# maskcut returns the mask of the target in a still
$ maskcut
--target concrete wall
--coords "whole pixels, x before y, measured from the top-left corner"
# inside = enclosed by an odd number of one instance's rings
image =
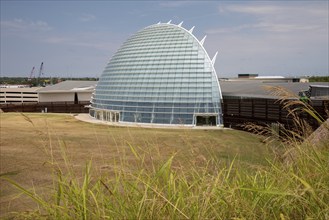
[[[75,92],[63,92],[59,93],[39,93],[39,102],[74,102],[75,100]],[[77,92],[78,97],[78,101],[90,101],[91,99],[92,93],[91,91],[89,92]]]
[[[73,102],[74,100],[74,93],[39,93],[39,102]]]
[[[79,94],[78,92],[78,97],[79,101],[91,101],[92,93],[93,92],[80,92]]]

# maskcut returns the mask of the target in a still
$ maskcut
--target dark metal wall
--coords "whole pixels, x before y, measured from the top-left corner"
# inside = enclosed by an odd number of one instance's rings
[[[278,122],[285,125],[289,126],[293,126],[293,121],[287,110],[283,108],[282,104],[278,101],[274,99],[250,98],[235,99],[227,98],[223,97],[223,111],[224,127],[240,128],[241,130],[241,125],[247,122],[251,122],[257,124],[269,124]],[[329,100],[312,100],[310,103],[313,108],[324,118],[322,119],[327,119],[329,112]],[[304,119],[313,127],[317,127],[318,125],[317,121],[307,113],[300,113],[299,116]]]
[[[4,112],[41,112],[62,113],[88,113],[89,109],[84,106],[91,104],[89,103],[91,102],[45,102],[41,103],[23,103],[17,104],[19,103],[11,104],[0,104],[0,109]]]

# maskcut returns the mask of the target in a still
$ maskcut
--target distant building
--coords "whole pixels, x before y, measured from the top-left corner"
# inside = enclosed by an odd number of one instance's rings
[[[281,98],[279,91],[288,91],[284,94],[287,99],[307,101],[325,120],[328,116],[326,112],[329,108],[329,87],[328,83],[322,82],[311,83],[289,82],[273,82],[254,80],[244,80],[242,81],[220,81],[223,98],[223,108],[224,126],[229,127],[234,127],[238,128],[243,124],[249,122],[266,124],[279,123],[291,126],[293,125],[293,121],[290,117],[286,109],[284,109],[282,103],[277,99]],[[303,118],[315,127],[318,125],[317,121],[308,114],[303,114]]]
[[[238,74],[238,78],[254,78],[258,76],[258,74]]]
[[[310,83],[288,82],[270,82],[255,80],[250,80],[246,81],[219,81],[222,89],[222,94],[224,98],[236,98],[240,99],[245,98],[258,98],[275,99],[279,98],[273,94],[273,88],[277,88],[280,87],[285,90],[290,92],[292,96],[297,97],[301,91],[302,92],[311,90],[311,88],[314,88],[313,94],[315,94],[315,88],[321,88],[322,88],[328,92],[328,85],[326,88],[326,83]],[[320,94],[324,94],[324,91]]]
[[[25,87],[21,85],[6,86],[0,87],[0,103],[23,103],[54,102],[90,102],[92,94],[94,91],[97,81],[64,81],[57,84],[45,87]]]
[[[30,87],[24,87],[21,85],[12,85],[14,86],[1,87],[0,90],[0,103],[36,103],[40,100],[38,98],[38,94],[37,90],[41,88],[37,87],[28,88]]]
[[[30,86],[31,85],[22,84],[16,85],[6,84],[2,84],[1,83],[0,88],[29,88]]]
[[[293,77],[275,76],[260,76],[257,74],[238,74],[238,77],[236,78],[227,78],[223,79],[219,78],[219,81],[255,81],[271,83],[278,83],[283,82],[281,83],[298,82],[304,82],[302,83],[309,82],[309,81],[307,78],[303,77]]]
[[[54,85],[45,87],[42,88],[37,91],[39,95],[39,102],[72,102],[77,103],[83,101],[90,101],[91,99],[92,93],[93,93],[97,82],[95,81],[71,81],[67,80],[69,81],[64,81]]]

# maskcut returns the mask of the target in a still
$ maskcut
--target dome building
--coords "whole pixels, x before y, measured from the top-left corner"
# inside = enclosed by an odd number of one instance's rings
[[[200,41],[192,34],[194,27],[190,30],[183,28],[181,23],[177,25],[169,23],[159,23],[146,27],[130,37],[113,56],[105,68],[98,82],[91,101],[90,110],[90,115],[96,119],[113,122],[148,123],[170,125],[208,125],[223,126],[221,106],[222,96],[214,65],[217,53],[211,61],[203,45],[205,37]]]

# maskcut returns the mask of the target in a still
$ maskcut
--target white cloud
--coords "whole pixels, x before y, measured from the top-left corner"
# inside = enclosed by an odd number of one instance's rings
[[[181,7],[191,2],[187,1],[163,1],[165,2],[161,2],[158,4],[162,7],[172,8]]]
[[[251,30],[265,32],[293,32],[314,31],[325,31],[325,27],[323,25],[319,24],[310,24],[306,25],[293,23],[278,23],[268,22],[264,21],[264,22],[245,24],[236,26],[219,28],[214,28],[206,30],[207,35],[208,34],[218,34],[233,33],[242,31]]]
[[[219,27],[207,30],[208,33],[226,33],[237,32],[246,30],[251,31],[253,30],[267,32],[303,32],[307,31],[324,32],[328,32],[328,12],[326,3],[322,4],[303,5],[297,4],[284,4],[286,5],[274,4],[272,2],[264,4],[264,3],[255,2],[251,4],[245,4],[223,5],[219,6],[219,13],[223,14],[227,13],[239,15],[250,15],[249,19],[242,20],[239,25],[228,27]]]
[[[233,21],[221,23],[205,31],[208,35],[205,46],[209,49],[210,54],[215,52],[215,48],[219,49],[219,53],[216,64],[220,76],[223,74],[233,76],[239,73],[248,73],[252,72],[261,74],[265,73],[272,74],[281,74],[285,75],[292,74],[310,74],[315,73],[324,74],[328,74],[328,2],[319,3],[301,2],[279,3],[271,1],[269,2],[262,2],[223,4],[219,7],[219,17],[222,19],[234,17]]]
[[[84,14],[78,19],[83,22],[87,22],[92,21],[96,19],[96,16],[91,14]]]
[[[235,12],[253,14],[271,14],[278,13],[278,10],[279,12],[281,8],[277,6],[269,5],[230,5],[228,6],[223,8],[221,7],[220,9],[222,12],[225,11]]]
[[[32,31],[47,31],[52,30],[52,27],[49,26],[47,22],[38,20],[39,21],[28,21],[21,19],[15,19],[13,20],[1,21],[1,29],[5,30],[6,31],[27,31],[25,30]]]
[[[80,47],[91,48],[104,51],[111,51],[117,48],[118,47],[118,43],[113,40],[109,41],[107,38],[109,35],[109,33],[74,33],[64,36],[53,36],[45,37],[42,41],[47,43],[70,47]]]
[[[91,48],[104,51],[110,51],[114,49],[112,48],[117,48],[117,44],[106,39],[106,37],[109,37],[109,33],[69,33],[61,34],[53,32],[48,32],[54,28],[49,26],[47,22],[38,20],[39,21],[29,21],[21,19],[12,19],[14,20],[1,21],[1,33],[4,37],[4,35],[17,36],[23,38],[32,42],[42,42],[50,44],[55,44],[59,46],[76,47],[80,47]],[[91,15],[85,15],[82,20],[86,21],[94,19],[95,17]]]

